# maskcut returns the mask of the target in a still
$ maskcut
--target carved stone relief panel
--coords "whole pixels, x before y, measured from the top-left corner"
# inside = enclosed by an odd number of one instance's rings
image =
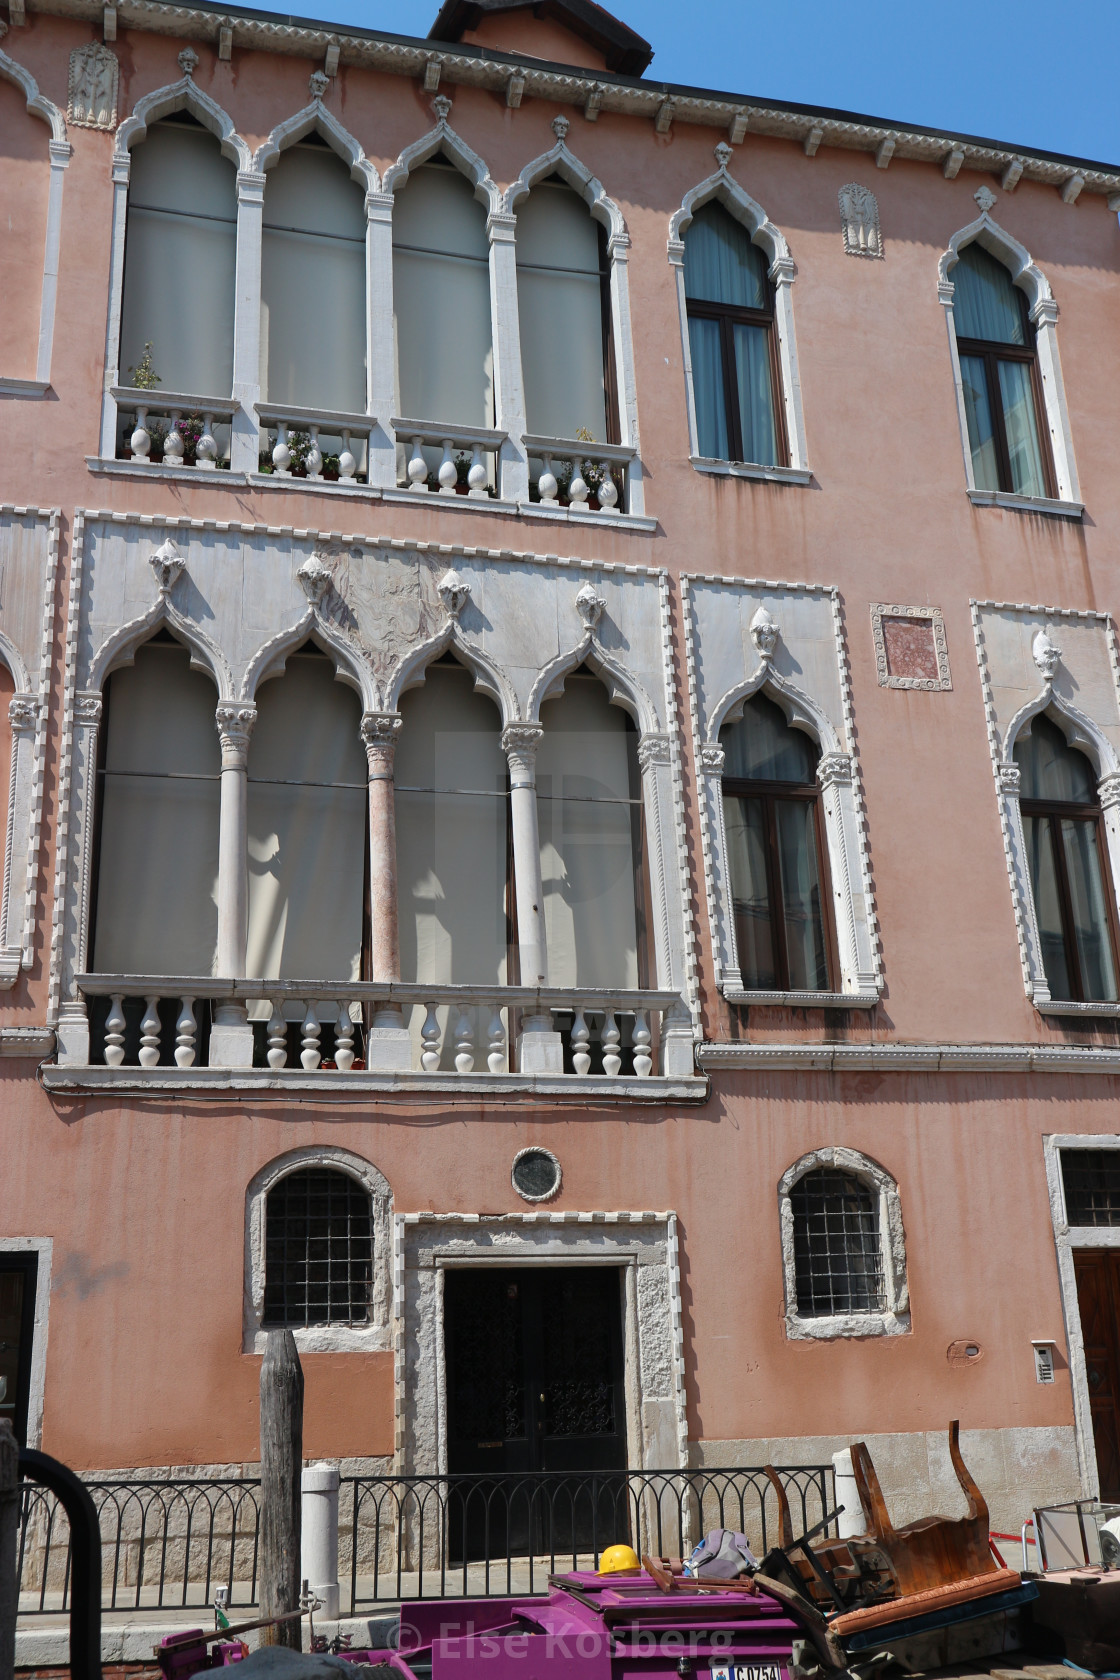
[[[884,254],[877,201],[874,192],[858,183],[852,182],[840,187],[838,196],[846,255],[881,258]]]
[[[870,608],[879,686],[901,689],[948,690],[952,685],[948,659],[943,616],[939,607],[875,604]]]
[[[75,126],[109,130],[116,128],[119,79],[119,66],[115,54],[103,44],[95,42],[71,51],[69,63],[67,121]]]

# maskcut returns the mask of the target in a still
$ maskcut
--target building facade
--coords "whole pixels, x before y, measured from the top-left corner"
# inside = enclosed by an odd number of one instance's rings
[[[446,4],[427,41],[332,29],[228,9],[13,0],[1,46],[0,668],[10,740],[0,958],[3,1119],[0,1246],[7,1407],[29,1439],[84,1471],[253,1463],[263,1332],[292,1324],[307,1373],[306,1453],[409,1473],[819,1462],[866,1437],[898,1521],[953,1498],[945,1426],[960,1417],[966,1458],[1004,1528],[1042,1501],[1120,1490],[1120,676],[1115,569],[1120,169],[651,81],[642,39],[591,7]]]

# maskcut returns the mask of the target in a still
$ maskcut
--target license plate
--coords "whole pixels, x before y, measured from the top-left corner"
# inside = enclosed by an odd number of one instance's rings
[[[776,1663],[743,1665],[731,1664],[713,1664],[711,1670],[711,1680],[783,1680],[783,1673],[781,1665]]]

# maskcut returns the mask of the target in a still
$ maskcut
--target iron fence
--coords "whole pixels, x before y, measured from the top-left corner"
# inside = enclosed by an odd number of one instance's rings
[[[701,1535],[720,1526],[743,1532],[759,1556],[778,1540],[778,1511],[774,1489],[761,1467],[733,1467],[696,1470],[342,1477],[340,1487],[338,1570],[344,1616],[414,1598],[503,1596],[544,1591],[550,1572],[596,1566],[604,1547],[622,1540],[655,1555],[686,1556]],[[209,1606],[218,1587],[226,1588],[231,1609],[256,1606],[260,1483],[252,1478],[89,1481],[102,1533],[102,1608],[122,1612]],[[68,1524],[59,1502],[43,1487],[24,1484],[18,1557],[21,1616],[56,1614],[69,1608],[70,1556]],[[835,1504],[832,1464],[779,1468],[796,1534],[820,1524]]]

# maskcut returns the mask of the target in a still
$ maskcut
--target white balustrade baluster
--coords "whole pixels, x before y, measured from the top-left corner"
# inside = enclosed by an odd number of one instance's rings
[[[354,1025],[348,1004],[340,1003],[335,1039],[335,1054],[334,1058],[337,1068],[342,1071],[351,1071],[354,1060]]]
[[[319,425],[309,424],[310,443],[305,462],[306,474],[309,479],[320,479],[322,475],[323,458],[319,445]]]
[[[455,495],[458,479],[458,468],[452,452],[453,446],[451,440],[445,439],[442,444],[443,454],[437,474],[440,486],[440,495]]]
[[[439,1068],[442,1034],[438,1018],[438,1005],[434,1002],[430,1002],[425,1005],[426,1013],[420,1036],[422,1041],[421,1066],[426,1073],[435,1073]]]
[[[133,460],[144,461],[148,460],[151,443],[150,433],[147,429],[147,419],[148,411],[146,407],[138,407],[136,415],[136,426],[129,441]]]
[[[290,476],[290,468],[292,456],[288,443],[288,430],[286,422],[277,422],[277,440],[272,450],[272,460],[275,473],[280,476]]]
[[[165,462],[174,467],[182,464],[184,452],[184,439],[177,426],[181,416],[181,410],[172,410],[170,418],[170,425],[163,442],[163,457]]]
[[[609,1077],[616,1077],[620,1073],[621,1061],[619,1050],[621,1035],[613,1009],[607,1009],[604,1018],[601,1036],[604,1072]]]
[[[287,1060],[287,1029],[280,1002],[273,1001],[271,1014],[267,1028],[267,1059],[269,1067],[275,1071],[285,1068]]]
[[[507,1066],[505,1029],[499,1006],[494,1006],[487,1029],[488,1041],[487,1065],[491,1074],[500,1074],[506,1072]]]
[[[617,506],[619,499],[619,492],[612,475],[610,463],[602,461],[600,469],[602,477],[597,494],[601,508],[608,511],[612,510]]]
[[[158,1012],[158,997],[150,996],[145,998],[146,1010],[141,1022],[141,1034],[139,1056],[139,1062],[142,1067],[151,1068],[158,1065],[160,1052],[160,1020]]]
[[[469,497],[476,499],[488,499],[489,493],[488,486],[489,476],[487,468],[483,460],[482,446],[476,444],[473,449],[472,460],[468,473]]]
[[[354,483],[357,462],[351,447],[351,435],[349,430],[343,429],[342,434],[343,449],[339,457],[339,482]]]
[[[538,491],[540,503],[547,505],[558,505],[558,481],[554,472],[551,455],[544,455],[543,460],[543,469],[538,479]]]
[[[217,443],[212,431],[213,419],[212,414],[203,414],[203,430],[196,443],[195,449],[197,466],[203,469],[215,470],[216,465]]]
[[[634,1071],[637,1077],[644,1078],[650,1076],[653,1064],[651,1050],[652,1036],[648,1021],[648,1011],[639,1008],[634,1015],[633,1048]]]
[[[181,1010],[176,1022],[176,1045],[174,1057],[177,1066],[185,1068],[193,1065],[196,1058],[197,1021],[193,1011],[193,997],[182,997],[181,1002]]]
[[[585,1076],[589,1073],[591,1062],[589,1047],[590,1039],[590,1030],[581,1004],[576,1006],[571,1032],[571,1042],[574,1067],[577,1075]]]
[[[105,1025],[104,1058],[107,1066],[118,1067],[124,1062],[125,1048],[125,1030],[126,1024],[123,1008],[123,994],[114,994],[111,998],[111,1006]]]
[[[474,1068],[474,1030],[470,1015],[466,1007],[460,1007],[455,1039],[456,1048],[455,1065],[457,1072],[461,1075],[468,1075]]]
[[[317,1016],[314,1001],[309,1000],[302,1024],[302,1046],[300,1056],[301,1064],[306,1071],[312,1071],[319,1067],[321,1057],[319,1045],[321,1029]]]
[[[422,441],[418,436],[412,439],[413,452],[407,463],[407,475],[412,489],[425,492],[429,490],[428,481],[428,465],[422,451]]]
[[[590,491],[582,472],[582,463],[577,459],[572,466],[572,475],[569,486],[569,495],[570,505],[573,511],[587,511],[587,504]]]

